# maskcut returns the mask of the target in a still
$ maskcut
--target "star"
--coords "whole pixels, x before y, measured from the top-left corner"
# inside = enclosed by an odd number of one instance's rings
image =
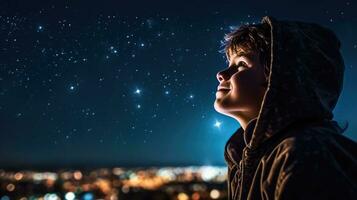
[[[70,86],[69,89],[73,91],[75,88],[74,86]]]
[[[220,128],[222,123],[222,122],[216,120],[215,124],[214,125],[215,127]]]
[[[116,50],[114,46],[110,46],[110,48],[109,48],[111,53],[117,54],[118,52],[117,48]]]
[[[137,94],[141,94],[141,90],[140,89],[136,89],[134,93]]]
[[[40,25],[37,27],[37,32],[43,31],[44,27]]]

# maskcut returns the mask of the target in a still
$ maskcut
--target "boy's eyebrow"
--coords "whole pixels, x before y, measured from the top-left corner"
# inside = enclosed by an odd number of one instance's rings
[[[250,53],[241,48],[239,48],[234,50],[233,49],[229,49],[227,53],[228,56],[226,57],[230,58],[232,54],[233,56],[234,54],[237,56],[246,56]]]
[[[248,53],[244,51],[239,51],[241,52],[237,53],[237,56],[246,56],[250,53]]]
[[[249,53],[244,51],[240,51],[237,53],[232,54],[236,56],[234,57],[242,57],[240,56],[248,57],[249,55]],[[228,59],[229,57],[228,62],[231,58],[231,57],[228,53]]]
[[[250,53],[249,52],[241,48],[237,48],[239,49],[235,51],[234,54],[236,54],[238,56],[246,56]]]

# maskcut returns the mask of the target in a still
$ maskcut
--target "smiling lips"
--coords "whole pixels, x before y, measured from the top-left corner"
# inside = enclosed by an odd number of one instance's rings
[[[218,86],[217,91],[228,91],[231,89],[228,87],[222,86]]]

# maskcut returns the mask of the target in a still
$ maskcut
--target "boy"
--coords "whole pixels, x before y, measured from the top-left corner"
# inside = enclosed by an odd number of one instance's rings
[[[340,43],[332,31],[316,24],[290,21],[277,21],[270,17],[264,17],[261,24],[244,26],[234,31],[226,36],[225,51],[229,64],[228,68],[218,73],[217,78],[219,82],[214,105],[216,111],[235,119],[242,125],[228,140],[225,147],[225,159],[228,166],[228,199],[250,200],[265,199],[357,199],[357,144],[340,134],[344,132],[333,119],[332,111],[336,104],[342,89],[344,68],[343,60],[339,51]]]

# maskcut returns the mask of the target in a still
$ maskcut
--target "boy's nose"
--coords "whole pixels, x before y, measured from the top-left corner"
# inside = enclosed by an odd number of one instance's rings
[[[219,71],[216,76],[217,80],[220,82],[227,80],[230,78],[229,75],[229,74],[227,70],[221,70],[223,71]]]

